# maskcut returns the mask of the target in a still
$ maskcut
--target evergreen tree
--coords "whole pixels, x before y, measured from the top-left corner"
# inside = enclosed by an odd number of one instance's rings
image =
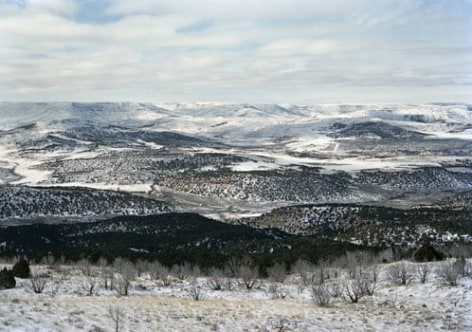
[[[4,269],[0,271],[0,289],[6,289],[13,288],[16,286],[16,282],[14,276],[14,274],[12,270],[7,270],[5,267]]]
[[[13,267],[13,272],[15,277],[22,278],[29,278],[31,274],[29,263],[27,260],[22,257],[21,257],[18,262],[15,263]]]

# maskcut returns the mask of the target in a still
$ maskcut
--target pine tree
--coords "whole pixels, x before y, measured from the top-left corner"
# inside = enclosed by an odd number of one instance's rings
[[[12,270],[7,270],[5,267],[4,269],[0,271],[0,289],[6,289],[13,288],[16,286],[16,282],[14,276],[14,274]]]
[[[15,277],[22,278],[29,278],[31,274],[29,263],[29,262],[22,257],[21,257],[18,262],[15,263],[13,267],[13,272]]]

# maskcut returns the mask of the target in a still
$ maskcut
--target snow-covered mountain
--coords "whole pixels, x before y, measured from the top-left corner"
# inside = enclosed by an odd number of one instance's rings
[[[445,130],[460,129],[472,123],[472,114],[468,105],[383,105],[379,104],[359,105],[346,105],[342,104],[303,106],[266,104],[221,104],[213,103],[191,104],[112,103],[5,103],[0,103],[0,129],[7,130],[34,123],[52,130],[62,130],[85,125],[91,123],[105,125],[124,126],[134,128],[146,127],[155,130],[181,131],[186,133],[201,134],[202,130],[210,135],[215,135],[227,128],[251,129],[256,131],[262,128],[291,124],[304,124],[323,129],[324,125],[335,122],[350,123],[377,121],[394,122],[398,125],[404,125],[419,130],[424,129],[427,133],[430,128],[441,128]],[[431,130],[431,134],[438,130]]]
[[[470,105],[448,104],[413,105],[383,104],[356,105],[342,104],[304,106],[201,103],[196,104],[104,103],[0,103],[0,184],[17,186],[67,187],[74,186],[135,192],[176,205],[177,209],[195,211],[222,218],[265,212],[275,207],[301,203],[364,202],[400,205],[431,204],[432,193],[442,200],[448,192],[469,191],[472,187],[472,109]]]

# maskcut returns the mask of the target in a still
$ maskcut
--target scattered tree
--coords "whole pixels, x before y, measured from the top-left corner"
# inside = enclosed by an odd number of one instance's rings
[[[276,283],[270,283],[269,286],[268,291],[271,295],[272,299],[277,300],[286,298],[287,294],[286,293],[280,285]]]
[[[467,270],[467,266],[468,268],[467,262],[465,258],[465,256],[459,256],[456,260],[454,264],[456,265],[456,268],[462,277],[466,277],[468,273]]]
[[[416,265],[416,274],[421,283],[425,283],[427,279],[430,272],[430,268],[428,263],[420,263]]]
[[[142,273],[149,271],[149,262],[146,260],[144,260],[138,259],[135,264],[135,268],[137,273],[137,277],[141,277]]]
[[[314,266],[309,262],[305,260],[297,260],[293,266],[292,267],[292,272],[299,275],[300,277],[302,286],[307,286],[312,283],[313,274]]]
[[[24,258],[22,256],[13,266],[13,272],[15,277],[22,278],[29,278],[31,274],[29,262]]]
[[[252,289],[256,286],[260,284],[259,280],[258,279],[259,275],[258,270],[256,267],[252,266],[252,263],[249,258],[246,258],[243,263],[243,265],[239,268],[238,277],[246,288],[247,290],[251,290]]]
[[[193,275],[193,269],[190,263],[186,262],[181,263],[183,264],[177,264],[172,267],[170,273],[180,280],[183,281],[188,277]]]
[[[396,263],[390,266],[388,270],[388,279],[398,285],[407,285],[413,280],[414,276],[413,272],[410,266],[404,262],[399,262],[401,263]]]
[[[131,281],[135,279],[136,275],[136,271],[133,264],[130,261],[119,258],[114,262],[116,270],[117,268],[118,275],[116,280],[117,284],[117,290],[120,295],[124,296],[128,296],[129,292],[129,288],[131,284]]]
[[[16,285],[15,277],[14,276],[14,272],[11,270],[6,269],[8,268],[3,268],[3,270],[0,270],[0,290],[3,289],[7,289],[14,288]]]
[[[316,265],[314,266],[313,281],[313,282],[318,284],[322,284],[326,281],[325,280],[329,278],[329,264],[327,260],[320,259]]]
[[[113,290],[114,272],[113,267],[109,264],[105,258],[100,258],[97,263],[98,267],[99,267],[100,271],[99,273],[102,279],[103,283],[103,288]]]
[[[377,263],[377,258],[372,253],[364,251],[355,251],[351,252],[346,252],[346,268],[348,272],[349,278],[354,278],[357,276],[364,274],[364,270],[373,265]]]
[[[152,278],[160,280],[163,284],[163,286],[170,286],[172,280],[170,276],[171,271],[168,267],[160,263],[159,261],[154,261],[156,262],[151,263],[149,267],[151,275]]]
[[[362,288],[360,279],[357,278],[353,279],[347,279],[347,277],[344,281],[344,292],[345,298],[349,300],[353,303],[357,303],[364,295]]]
[[[111,319],[112,319],[115,332],[118,332],[122,331],[122,327],[124,319],[124,315],[123,310],[119,307],[111,307],[111,305],[108,309],[108,314]]]
[[[82,274],[85,278],[84,285],[84,287],[87,291],[89,296],[93,295],[98,279],[99,274],[97,268],[90,263],[90,261],[86,260],[82,260],[78,262],[79,269],[81,270]]]
[[[324,283],[320,283],[312,286],[312,298],[314,302],[318,305],[322,307],[325,307],[329,305],[331,301],[332,297],[330,290],[328,285]]]
[[[356,274],[351,278],[345,278],[344,283],[344,298],[347,299],[353,303],[357,303],[362,297],[367,296],[371,296],[374,294],[376,286],[376,276],[374,276],[376,272],[370,271],[360,272]]]
[[[281,263],[277,263],[272,266],[268,268],[267,267],[267,272],[269,280],[276,282],[283,283],[285,280],[287,276],[287,272],[285,266],[286,265]]]
[[[228,260],[225,269],[225,271],[228,277],[233,277],[231,278],[237,277],[239,273],[239,269],[241,268],[242,264],[242,258],[238,256],[231,256]]]
[[[49,268],[53,269],[56,263],[56,259],[52,254],[48,254],[41,259],[40,263],[47,266]]]
[[[445,258],[445,254],[439,251],[429,244],[425,244],[416,250],[413,255],[413,259],[418,262],[422,262],[439,261],[444,259]]]
[[[223,289],[224,279],[224,272],[219,269],[215,268],[211,268],[208,274],[208,277],[207,284],[209,288],[216,291],[221,290]]]
[[[457,262],[456,261],[448,260],[448,261],[441,263],[437,270],[437,275],[443,280],[451,286],[457,286],[457,282],[462,273],[461,268],[461,264],[457,264]]]

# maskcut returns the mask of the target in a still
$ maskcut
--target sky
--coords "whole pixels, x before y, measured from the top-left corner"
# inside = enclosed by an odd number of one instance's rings
[[[194,0],[0,0],[0,101],[78,101],[217,102],[291,103],[295,104],[392,102],[399,103],[448,102],[472,102],[472,0]]]

